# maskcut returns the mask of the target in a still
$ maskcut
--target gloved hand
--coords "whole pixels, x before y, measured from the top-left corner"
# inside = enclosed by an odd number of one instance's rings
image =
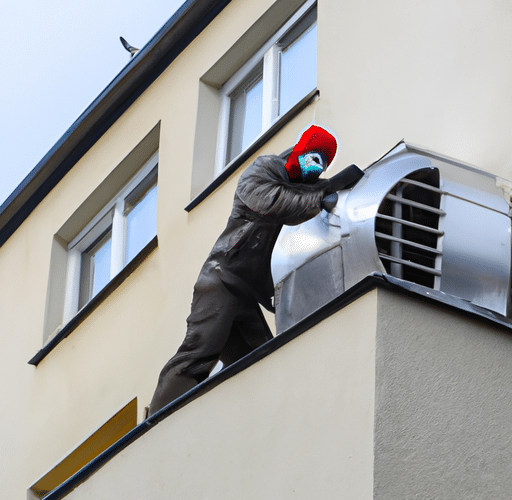
[[[338,201],[338,195],[335,191],[334,193],[329,194],[322,199],[321,204],[321,208],[325,210],[330,213],[331,213],[336,206]]]
[[[350,188],[358,182],[365,173],[354,164],[347,167],[337,174],[332,177],[328,179],[329,183],[326,192],[328,194]]]

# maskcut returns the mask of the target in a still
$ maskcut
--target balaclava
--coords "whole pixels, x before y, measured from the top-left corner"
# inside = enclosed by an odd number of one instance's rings
[[[322,172],[324,168],[330,165],[337,151],[337,142],[334,136],[326,130],[316,125],[311,125],[303,134],[293,149],[285,165],[289,177],[292,182],[314,182]],[[314,157],[317,152],[319,157]],[[322,161],[318,164],[320,157]]]

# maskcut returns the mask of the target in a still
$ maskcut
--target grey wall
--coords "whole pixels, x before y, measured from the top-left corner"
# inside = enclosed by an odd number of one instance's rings
[[[379,289],[376,365],[374,500],[449,499],[511,499],[512,492],[512,334],[469,317]]]

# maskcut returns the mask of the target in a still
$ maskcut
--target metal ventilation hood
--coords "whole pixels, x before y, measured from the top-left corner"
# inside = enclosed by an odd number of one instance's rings
[[[509,316],[511,256],[510,183],[490,174],[444,156],[401,142],[384,157],[366,169],[364,177],[351,190],[340,192],[337,206],[331,214],[324,212],[304,224],[284,227],[275,246],[272,261],[272,270],[276,291],[276,321],[278,334],[292,326],[368,276],[375,273],[387,275],[470,302],[504,316]]]

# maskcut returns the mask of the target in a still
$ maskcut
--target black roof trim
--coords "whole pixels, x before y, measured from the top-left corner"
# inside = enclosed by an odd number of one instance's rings
[[[43,500],[57,500],[62,498],[92,475],[118,453],[144,434],[154,426],[192,401],[205,394],[221,383],[237,374],[272,353],[325,319],[348,305],[357,299],[376,288],[383,288],[443,307],[458,312],[466,313],[470,316],[496,326],[503,326],[512,333],[512,321],[505,317],[459,298],[396,278],[378,273],[368,276],[348,290],[295,325],[269,341],[239,360],[198,385],[160,410],[138,425],[132,430],[63,483],[45,496]]]
[[[76,163],[126,110],[201,32],[231,0],[187,0],[142,49],[134,57],[78,118],[0,207],[0,246],[4,244],[41,201]]]

